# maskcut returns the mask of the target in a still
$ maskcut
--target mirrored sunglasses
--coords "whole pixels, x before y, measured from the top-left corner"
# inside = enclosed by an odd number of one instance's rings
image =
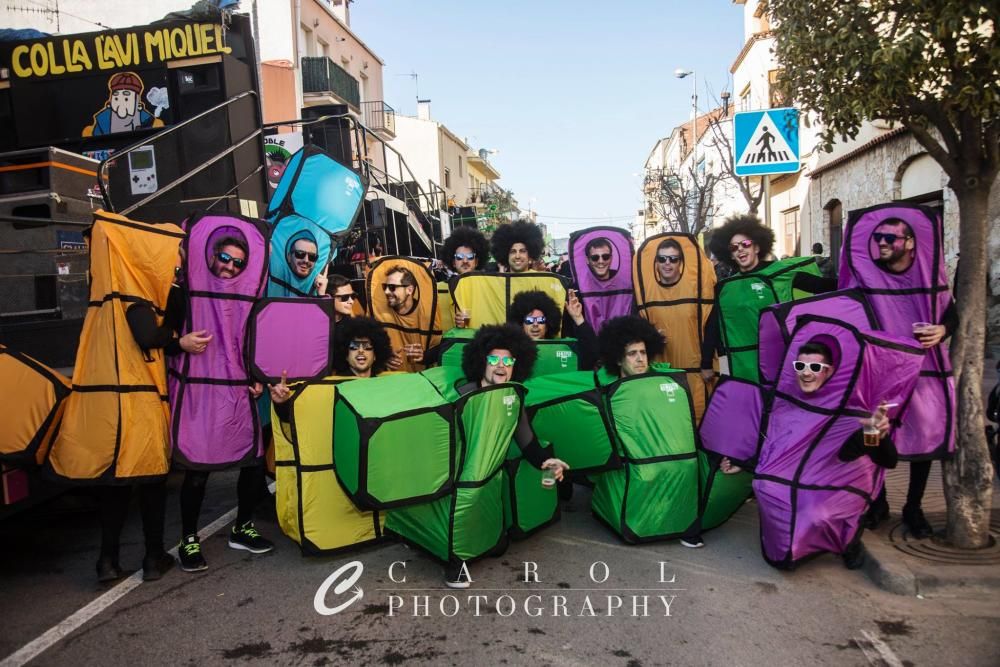
[[[246,264],[246,259],[236,258],[225,252],[219,252],[216,256],[219,263],[224,264],[232,263],[235,268],[240,269],[244,268]]]
[[[796,360],[792,363],[794,370],[798,373],[803,373],[807,369],[813,373],[820,373],[825,368],[832,368],[829,364],[818,362],[805,362]]]
[[[502,357],[498,355],[487,355],[486,360],[489,365],[494,366],[502,362],[503,366],[509,367],[513,366],[516,360],[514,357],[506,356]]]
[[[372,351],[374,348],[373,344],[369,342],[364,342],[353,340],[348,343],[348,349],[352,351],[356,351],[360,350],[365,351]]]
[[[737,243],[731,243],[728,247],[730,252],[733,253],[737,252],[740,249],[749,249],[753,245],[753,241],[749,239],[745,239]]]
[[[877,245],[884,240],[887,245],[894,245],[897,240],[912,238],[909,236],[892,233],[879,233],[877,232],[872,235]]]
[[[472,260],[476,258],[476,252],[463,253],[457,252],[454,255],[454,260],[458,261],[459,260]]]
[[[524,324],[528,325],[539,324],[546,324],[546,317],[543,315],[534,317],[530,316],[526,316],[523,320]]]

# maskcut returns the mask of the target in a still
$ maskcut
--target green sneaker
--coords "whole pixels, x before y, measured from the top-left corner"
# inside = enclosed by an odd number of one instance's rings
[[[199,538],[197,534],[192,534],[183,537],[178,549],[178,556],[182,570],[188,572],[196,572],[206,570],[208,567],[207,563],[202,555]]]
[[[274,544],[269,540],[263,538],[255,528],[251,520],[239,526],[234,526],[231,531],[228,544],[230,548],[245,550],[257,554],[266,553],[274,549]]]

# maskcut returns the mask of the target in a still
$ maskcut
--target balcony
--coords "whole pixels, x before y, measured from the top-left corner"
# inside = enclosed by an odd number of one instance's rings
[[[327,57],[302,57],[302,85],[304,94],[315,94],[335,97],[348,104],[356,110],[360,108],[360,89],[359,82],[346,71]]]
[[[389,135],[390,139],[396,137],[395,128],[395,113],[393,108],[382,101],[371,101],[361,103],[361,110],[363,117],[363,122],[365,126],[374,131],[383,133]]]

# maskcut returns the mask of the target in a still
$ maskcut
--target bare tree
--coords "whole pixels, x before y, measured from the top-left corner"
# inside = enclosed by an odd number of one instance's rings
[[[658,217],[664,221],[667,231],[671,231],[697,235],[705,229],[708,223],[718,211],[719,207],[714,200],[714,190],[722,179],[720,174],[710,173],[703,169],[699,171],[692,165],[688,165],[686,169],[682,167],[677,171],[667,168],[651,172],[647,177],[654,179],[654,187],[649,194],[651,204]]]
[[[708,125],[713,137],[710,145],[714,147],[720,159],[720,164],[724,173],[723,180],[731,180],[736,183],[747,205],[747,213],[757,215],[765,192],[760,178],[757,179],[756,188],[751,183],[751,178],[737,176],[735,169],[735,159],[732,143],[722,123],[724,121],[732,122],[732,115],[722,118],[713,115],[708,118]]]

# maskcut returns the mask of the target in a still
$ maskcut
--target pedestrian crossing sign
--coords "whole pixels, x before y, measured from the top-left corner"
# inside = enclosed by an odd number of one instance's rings
[[[775,109],[743,112],[736,113],[734,117],[734,150],[735,172],[737,176],[749,176],[797,172],[800,168],[799,149],[799,110],[794,108],[779,108]]]

